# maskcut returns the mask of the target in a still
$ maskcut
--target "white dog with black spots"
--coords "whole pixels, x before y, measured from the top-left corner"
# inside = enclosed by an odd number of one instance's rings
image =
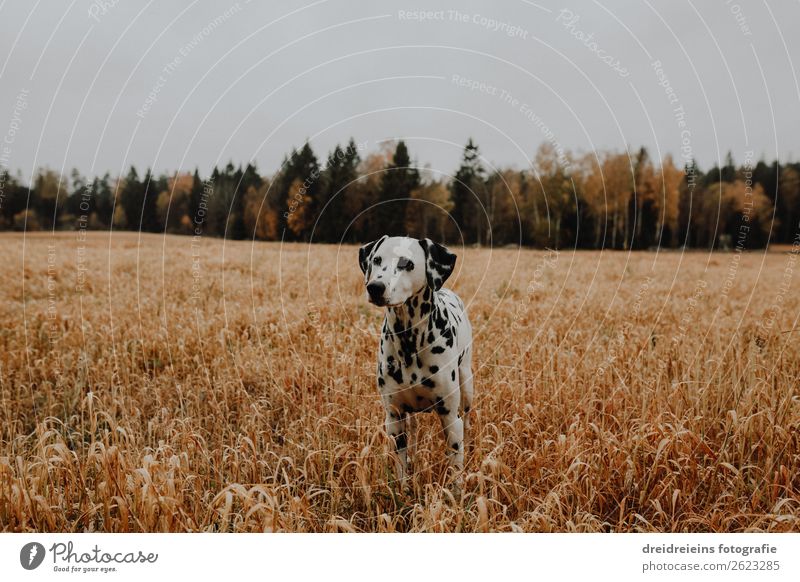
[[[384,236],[359,248],[359,261],[365,280],[367,299],[375,305],[386,308],[380,343],[377,372],[377,383],[386,414],[385,423],[387,433],[394,440],[399,479],[405,483],[409,470],[408,450],[411,444],[407,422],[415,412],[436,412],[441,422],[446,442],[449,464],[457,473],[456,489],[460,489],[461,477],[464,465],[464,444],[473,397],[472,354],[472,330],[462,301],[452,290],[441,288],[453,271],[457,257],[443,246],[428,239]]]

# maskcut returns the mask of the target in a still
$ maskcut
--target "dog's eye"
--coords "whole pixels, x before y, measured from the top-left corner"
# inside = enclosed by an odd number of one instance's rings
[[[413,270],[414,266],[413,262],[409,259],[405,257],[398,258],[397,268],[404,270],[409,270],[407,271]]]
[[[380,266],[382,262],[382,258],[380,256],[376,256],[373,261],[375,265]]]

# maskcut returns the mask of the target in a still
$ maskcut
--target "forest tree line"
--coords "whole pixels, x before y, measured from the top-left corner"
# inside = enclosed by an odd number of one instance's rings
[[[336,243],[369,241],[385,233],[427,237],[453,244],[511,245],[557,248],[645,249],[654,247],[755,248],[771,243],[792,243],[800,223],[800,165],[747,161],[737,167],[730,153],[723,166],[703,171],[692,161],[681,167],[670,156],[654,161],[644,147],[635,152],[593,152],[581,155],[558,151],[548,142],[539,147],[529,169],[489,169],[472,140],[465,146],[459,170],[449,179],[414,163],[403,140],[368,154],[352,140],[319,159],[308,143],[290,153],[274,176],[261,175],[255,165],[215,167],[207,177],[198,172],[155,176],[149,169],[141,174],[132,166],[125,176],[86,178],[74,169],[68,177],[49,169],[41,169],[27,186],[20,177],[0,168],[0,230],[116,229],[196,235],[223,236],[231,239],[280,240]]]

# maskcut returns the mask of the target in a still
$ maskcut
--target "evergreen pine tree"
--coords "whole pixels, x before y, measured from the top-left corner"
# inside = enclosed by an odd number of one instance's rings
[[[204,191],[204,183],[200,178],[198,169],[196,167],[193,177],[193,181],[189,196],[189,218],[191,222],[192,233],[198,235],[202,233],[203,229],[203,218],[199,213]]]
[[[310,145],[307,141],[300,150],[293,149],[289,157],[285,160],[276,182],[274,200],[275,207],[279,213],[278,231],[288,240],[307,240],[310,230],[313,226],[319,206],[320,172],[318,161]],[[293,229],[288,228],[290,214],[301,213],[294,217]],[[302,225],[298,225],[299,216],[303,216]]]
[[[404,225],[407,205],[412,193],[420,184],[420,178],[418,170],[411,166],[411,161],[405,143],[401,140],[397,145],[392,161],[386,169],[382,177],[376,214],[376,226],[380,232],[373,233],[376,237],[385,234],[392,236],[402,236],[406,234]]]
[[[479,212],[485,181],[485,172],[480,162],[480,155],[477,146],[470,137],[464,149],[461,165],[457,171],[450,186],[451,198],[453,204],[452,217],[458,227],[465,242],[470,243],[478,242],[479,236]]]
[[[352,138],[345,149],[337,145],[328,157],[327,164],[323,173],[322,185],[320,193],[319,218],[316,230],[315,239],[321,242],[329,242],[333,243],[341,241],[352,217],[345,216],[345,204],[348,193],[358,176],[357,168],[360,160],[356,144]]]
[[[158,232],[163,229],[158,217],[157,201],[159,193],[166,188],[164,180],[153,176],[151,169],[148,168],[142,184],[141,226],[141,230],[145,232]]]
[[[124,212],[127,228],[131,230],[139,230],[141,223],[141,218],[143,199],[143,186],[138,177],[138,173],[132,165],[124,181],[123,187],[119,194],[120,199],[117,203],[122,206]]]

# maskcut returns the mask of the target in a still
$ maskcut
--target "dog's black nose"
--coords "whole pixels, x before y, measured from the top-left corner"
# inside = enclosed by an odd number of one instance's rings
[[[383,301],[383,295],[385,291],[385,284],[381,282],[373,281],[367,285],[367,291],[372,302],[379,304]]]

